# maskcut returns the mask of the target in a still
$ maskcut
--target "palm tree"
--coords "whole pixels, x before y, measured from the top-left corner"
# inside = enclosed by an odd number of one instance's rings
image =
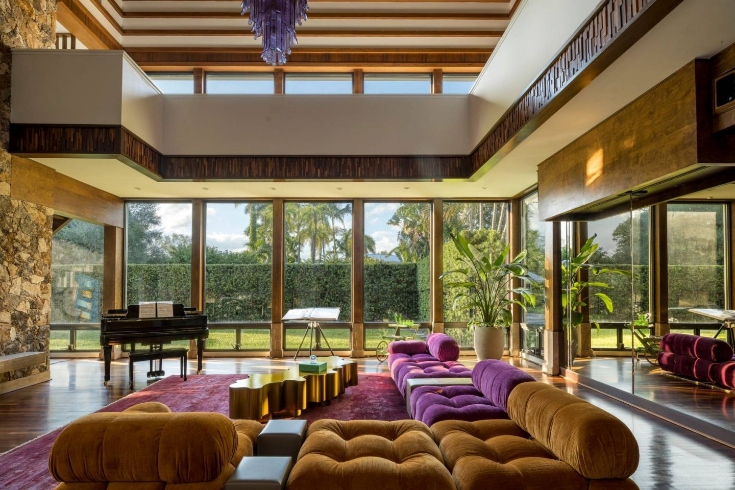
[[[392,217],[388,220],[387,224],[399,227],[398,237],[399,243],[399,248],[403,245],[402,254],[412,262],[429,255],[429,242],[430,234],[429,230],[430,222],[430,207],[428,203],[404,203],[397,208]]]
[[[327,216],[330,221],[330,225],[332,232],[332,240],[333,256],[334,260],[338,260],[338,244],[337,235],[342,232],[344,232],[344,220],[346,216],[351,214],[351,205],[343,203],[328,203],[326,206]],[[337,228],[337,222],[341,223],[341,228]]]

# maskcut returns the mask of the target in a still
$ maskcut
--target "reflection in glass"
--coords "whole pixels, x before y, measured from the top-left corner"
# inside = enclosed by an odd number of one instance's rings
[[[530,276],[536,279],[538,283],[535,306],[528,305],[523,320],[523,326],[521,332],[521,349],[540,358],[544,356],[543,341],[543,330],[545,326],[545,294],[543,287],[545,272],[545,229],[544,222],[540,220],[538,209],[538,192],[523,199],[521,211],[522,216],[521,247],[527,252],[526,261]]]
[[[689,308],[708,308],[723,309],[725,302],[724,230],[724,205],[705,203],[669,203],[667,207],[668,237],[668,274],[669,320],[672,330],[677,330],[683,333],[693,333],[691,323],[713,323],[709,318],[687,312]]]
[[[191,203],[129,202],[126,206],[126,252],[127,304],[137,304],[142,301],[171,301],[187,306],[191,303],[192,209]]]
[[[52,276],[50,324],[80,324],[84,323],[99,324],[102,311],[103,262],[104,248],[104,226],[73,219],[53,235],[52,242],[51,272]]]
[[[649,255],[648,251],[649,231],[649,209],[642,209],[624,213],[588,223],[588,236],[596,235],[595,243],[600,246],[589,262],[592,266],[602,269],[611,269],[623,271],[632,271],[632,276],[611,273],[601,274],[595,278],[608,286],[590,287],[589,319],[592,324],[591,343],[593,349],[631,349],[631,336],[628,326],[631,321],[639,318],[645,322],[649,315],[648,281],[649,275]],[[594,293],[603,293],[609,297],[613,306],[613,311],[609,313],[604,302]]]

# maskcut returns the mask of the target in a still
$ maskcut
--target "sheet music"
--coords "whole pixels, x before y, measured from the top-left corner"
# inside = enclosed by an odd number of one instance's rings
[[[157,317],[174,317],[173,303],[172,301],[162,301],[156,303]]]
[[[142,319],[143,318],[156,318],[156,302],[139,302],[139,312],[138,317]]]
[[[282,321],[304,320],[319,321],[337,321],[340,312],[340,308],[335,308],[315,307],[313,308],[303,308],[291,309],[283,316]]]

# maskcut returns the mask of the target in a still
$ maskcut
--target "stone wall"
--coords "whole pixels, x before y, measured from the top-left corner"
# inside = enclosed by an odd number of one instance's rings
[[[49,342],[49,325],[51,270],[51,258],[50,251],[53,209],[11,198],[11,179],[13,159],[7,151],[10,112],[11,48],[53,48],[55,41],[56,0],[0,0],[0,355],[36,351],[47,351]],[[0,374],[0,381],[19,378],[46,370],[48,366],[38,366],[7,374]]]

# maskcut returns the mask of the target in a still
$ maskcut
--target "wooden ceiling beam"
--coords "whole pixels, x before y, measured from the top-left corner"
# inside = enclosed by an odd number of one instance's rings
[[[295,49],[289,57],[288,66],[318,66],[327,68],[331,66],[352,67],[395,67],[397,71],[405,67],[427,68],[448,67],[481,69],[490,57],[492,50],[429,50],[423,51],[413,50],[323,49],[315,50]],[[219,66],[246,67],[250,65],[261,68],[265,66],[261,58],[262,49],[245,49],[183,48],[129,48],[125,50],[136,63],[145,69],[153,67],[212,67]]]
[[[338,12],[308,13],[308,20],[430,20],[507,21],[511,18],[509,14],[485,13],[461,13],[439,12],[430,13],[422,12]],[[241,14],[239,10],[230,12],[194,11],[163,11],[125,12],[121,10],[115,9],[122,18],[129,19],[148,19],[155,18],[166,19],[181,18],[234,19],[246,17]]]
[[[91,13],[77,0],[58,0],[57,7],[57,20],[61,24],[73,35],[89,49],[110,49],[117,50],[122,49],[121,45],[117,42]]]
[[[299,38],[314,37],[349,37],[353,38],[366,37],[428,37],[435,38],[458,37],[476,37],[499,38],[503,35],[504,30],[364,30],[318,29],[309,30],[304,28],[298,28],[297,33]],[[246,23],[243,28],[233,29],[123,29],[123,35],[128,36],[237,36],[246,36],[251,37],[251,33]]]

